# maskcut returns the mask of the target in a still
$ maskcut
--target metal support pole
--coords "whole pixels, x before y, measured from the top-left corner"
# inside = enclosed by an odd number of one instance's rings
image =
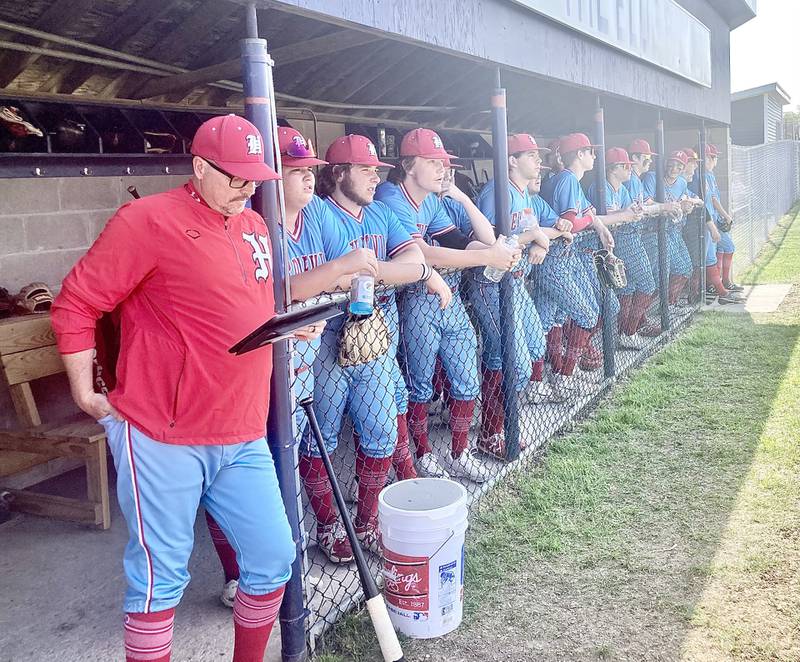
[[[270,406],[267,427],[267,437],[274,461],[282,497],[296,549],[296,556],[280,611],[280,618],[283,662],[301,662],[307,659],[305,632],[306,611],[304,605],[302,559],[302,536],[297,496],[299,492],[296,471],[296,447],[292,412],[293,406],[291,364],[288,341],[284,340],[273,344],[273,368],[270,385]],[[255,4],[247,6],[247,38],[241,41],[241,57],[244,88],[245,115],[261,132],[264,142],[264,162],[280,173],[280,161],[277,155],[277,129],[272,71],[273,61],[268,57],[266,40],[258,38],[257,20]],[[289,298],[284,258],[286,251],[282,228],[284,209],[281,187],[274,181],[265,183],[257,189],[253,201],[253,209],[265,219],[273,248],[273,280],[276,312],[285,312]]]
[[[513,299],[513,275],[506,273],[499,284],[499,302],[502,360],[502,389],[505,418],[504,429],[507,460],[515,460],[519,455],[519,414],[517,404],[515,342],[524,342],[524,338],[516,338],[514,331],[515,325]],[[506,90],[501,87],[500,70],[496,70],[496,88],[491,99],[495,212],[497,230],[501,235],[511,236],[509,190],[506,95]]]
[[[668,219],[663,215],[657,218],[658,246],[660,319],[662,332],[668,330],[670,325],[670,320],[668,302],[668,295],[669,283],[666,226]],[[658,155],[656,161],[656,201],[663,204],[666,198],[664,181],[666,160],[663,119],[659,110],[656,134],[656,150]]]
[[[701,219],[699,231],[700,235],[701,291],[701,301],[705,302],[705,294],[707,287],[705,264],[706,262],[707,240],[706,224],[709,219],[707,209],[704,203],[701,212],[700,220]],[[706,173],[705,160],[706,136],[705,121],[701,120],[698,145],[699,153],[699,162],[698,166],[699,180],[699,189],[698,193],[705,203],[706,199]]]
[[[604,128],[604,111],[598,96],[596,110],[594,118],[594,141],[599,147],[596,155],[595,166],[595,184],[598,192],[596,212],[600,215],[605,215],[607,212],[606,195],[605,133]],[[609,314],[608,298],[614,295],[609,288],[601,285],[601,299],[599,303],[602,317],[602,337],[604,368],[604,376],[611,379],[615,374],[615,335],[614,331],[617,320]]]

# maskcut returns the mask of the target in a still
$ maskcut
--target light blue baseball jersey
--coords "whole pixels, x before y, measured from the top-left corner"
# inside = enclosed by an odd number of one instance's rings
[[[376,190],[375,199],[383,203],[393,211],[412,238],[434,239],[438,236],[454,230],[454,226],[447,212],[438,196],[433,193],[429,193],[420,204],[416,203],[402,184],[395,184],[387,181],[380,184]]]
[[[578,217],[584,216],[591,212],[594,213],[594,208],[587,198],[576,175],[570,170],[563,170],[552,178],[553,183],[546,193],[542,191],[542,196],[559,216],[572,212],[576,213]]]
[[[314,195],[309,203],[300,211],[293,233],[287,230],[286,237],[290,275],[295,275],[315,268],[350,251],[350,248],[342,235],[332,231],[337,222],[336,217],[322,199]],[[299,398],[310,395],[313,388],[311,367],[319,349],[320,337],[310,342],[302,341],[295,341],[294,367],[297,378],[296,393]]]
[[[714,198],[721,200],[720,191],[714,173],[710,171],[706,171],[705,176],[705,187],[706,191],[705,202],[705,206],[708,212],[710,219],[714,220],[715,222],[719,220],[719,214],[713,203]],[[691,186],[692,190],[696,191],[698,195],[700,194],[699,169],[695,173]]]
[[[672,184],[665,183],[665,195],[666,201],[679,201],[687,195],[687,187],[686,180],[682,177],[678,176]],[[652,172],[647,172],[643,180],[643,186],[646,195],[654,199],[656,195],[656,173]]]
[[[652,201],[652,197],[647,195],[644,190],[642,180],[633,170],[629,179],[624,184],[625,188],[627,189],[631,199],[633,202],[637,202],[642,205]]]
[[[568,169],[560,172],[552,178],[553,184],[548,193],[549,197],[544,197],[553,210],[560,216],[573,212],[580,218],[590,213],[594,214],[595,209],[586,196],[575,173]],[[588,228],[576,234],[574,247],[585,246],[591,247],[600,243],[597,235],[592,229]]]
[[[626,209],[632,205],[633,201],[627,188],[623,186],[616,190],[614,190],[612,185],[607,181],[605,183],[605,198],[606,208],[608,212],[617,211]],[[596,183],[592,182],[587,191],[587,196],[590,202],[598,207],[599,198]]]

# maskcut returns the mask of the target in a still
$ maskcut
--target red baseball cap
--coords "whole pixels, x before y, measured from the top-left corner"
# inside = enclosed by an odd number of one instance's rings
[[[654,152],[653,152],[647,140],[641,139],[634,139],[630,144],[627,151],[631,154],[635,154],[654,155],[658,155]]]
[[[406,133],[401,141],[400,152],[400,157],[413,157],[417,156],[425,158],[435,159],[450,160],[451,156],[444,148],[443,142],[438,134],[431,129],[419,128]]]
[[[307,167],[319,165],[326,165],[327,162],[317,158],[312,144],[303,137],[296,129],[289,127],[279,127],[278,130],[279,152],[280,150],[281,163],[283,167]]]
[[[197,130],[191,145],[191,154],[209,160],[231,175],[251,181],[264,181],[280,179],[279,175],[271,168],[264,163],[263,139],[258,129],[246,119],[233,114],[215,117],[203,123]]]
[[[680,150],[676,150],[671,152],[669,156],[668,161],[675,161],[679,162],[684,165],[684,166],[688,164],[689,157],[684,151]]]
[[[378,160],[377,151],[374,145],[367,137],[356,134],[351,134],[336,139],[329,147],[326,153],[325,159],[330,165],[345,164],[353,164],[393,168],[392,165]]]
[[[709,143],[706,146],[706,153],[711,155],[714,156],[719,156],[720,152],[719,148],[716,145]]]
[[[451,157],[444,161],[443,165],[446,168],[462,169],[466,167],[462,165],[457,163],[456,163],[451,160],[453,158],[458,158],[451,155],[449,156]]]
[[[508,136],[508,153],[513,154],[530,151],[548,152],[552,151],[548,148],[539,148],[532,134],[522,133],[517,134],[512,134]]]
[[[582,133],[571,133],[559,139],[559,150],[562,155],[584,149],[597,148],[601,146],[599,145],[592,144],[588,136]]]
[[[684,148],[680,151],[683,151],[687,156],[687,160],[699,160],[699,158],[697,152],[692,148]]]
[[[607,149],[605,156],[606,165],[613,165],[624,164],[628,165],[632,164],[627,151],[623,148],[617,147]]]

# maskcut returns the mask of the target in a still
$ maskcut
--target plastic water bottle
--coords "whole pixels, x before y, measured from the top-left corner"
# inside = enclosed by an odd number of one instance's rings
[[[499,282],[502,278],[506,270],[499,269],[493,266],[487,265],[483,272],[483,277],[492,282]],[[504,238],[503,242],[505,246],[512,250],[518,248],[519,244],[517,237],[513,235],[508,237]]]
[[[368,274],[359,274],[352,279],[351,286],[349,309],[350,313],[357,316],[369,316],[373,313],[374,307],[374,277]]]

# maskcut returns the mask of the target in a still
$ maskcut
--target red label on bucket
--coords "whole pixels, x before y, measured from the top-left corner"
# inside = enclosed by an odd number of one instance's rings
[[[385,581],[385,597],[389,603],[401,609],[416,612],[427,612],[429,608],[429,559],[425,557],[412,557],[399,554],[384,548],[384,565],[383,574]]]

